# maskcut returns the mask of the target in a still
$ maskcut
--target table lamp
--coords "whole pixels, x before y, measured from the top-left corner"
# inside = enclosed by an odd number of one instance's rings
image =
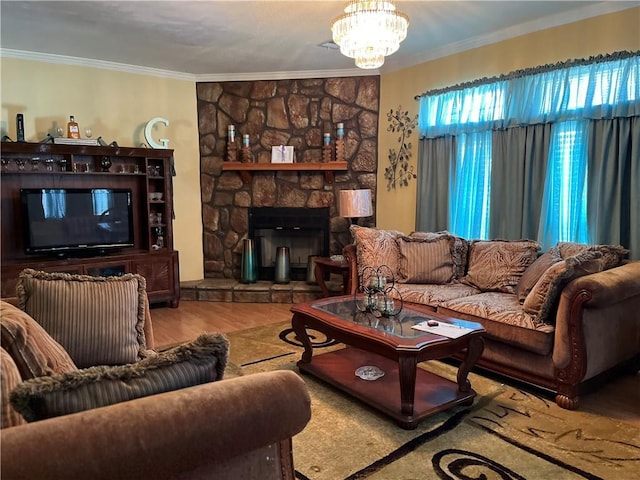
[[[352,224],[355,224],[357,218],[368,217],[373,215],[371,195],[371,190],[367,189],[359,189],[355,190],[340,190],[338,199],[339,213],[340,216],[350,219]]]

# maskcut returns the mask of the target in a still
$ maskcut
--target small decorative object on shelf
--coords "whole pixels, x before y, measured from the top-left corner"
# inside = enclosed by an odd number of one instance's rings
[[[336,161],[344,161],[345,159],[344,131],[344,123],[338,123],[336,130],[336,138],[335,145],[336,153],[335,157]]]
[[[355,294],[355,300],[356,308],[362,312],[369,312],[376,316],[380,316],[389,317],[398,315],[401,311],[403,307],[403,302],[402,297],[394,285],[395,281],[392,271],[388,266],[383,265],[375,269],[371,267],[366,267],[363,271],[360,277],[360,292]]]
[[[17,142],[25,142],[25,134],[24,119],[23,114],[20,113],[16,115]]]
[[[332,149],[330,144],[326,145],[325,143],[322,148],[322,161],[325,163],[332,161]]]
[[[74,116],[72,115],[71,114],[69,122],[67,124],[67,129],[66,134],[67,132],[67,138],[79,139],[80,137],[80,132],[78,124],[75,120]]]
[[[234,141],[229,141],[229,139],[228,138],[227,143],[226,160],[229,162],[237,162],[237,156],[238,150],[237,143]]]
[[[345,149],[344,140],[343,138],[339,138],[335,140],[336,156],[336,161],[345,161]]]
[[[100,166],[101,166],[103,172],[108,172],[112,164],[110,157],[106,156],[103,156],[100,162]]]
[[[253,156],[251,150],[251,148],[247,146],[243,146],[241,150],[241,161],[245,163],[252,163],[253,161]]]
[[[235,126],[233,125],[228,125],[228,142],[234,143],[235,141]]]

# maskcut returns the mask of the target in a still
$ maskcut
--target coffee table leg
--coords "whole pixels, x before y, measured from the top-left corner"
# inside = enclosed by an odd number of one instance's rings
[[[399,376],[401,400],[401,413],[408,415],[414,415],[414,405],[415,391],[416,375],[417,361],[416,356],[411,356],[401,355],[398,360],[399,366]]]
[[[470,338],[467,350],[467,354],[463,362],[458,369],[457,380],[459,392],[463,393],[467,393],[471,391],[471,384],[467,377],[469,373],[483,352],[484,346],[483,339],[479,336]]]
[[[302,357],[299,363],[310,363],[312,358],[313,350],[311,340],[307,332],[305,323],[303,317],[296,313],[293,314],[292,321],[292,327],[296,335],[296,338],[303,344],[304,350]]]

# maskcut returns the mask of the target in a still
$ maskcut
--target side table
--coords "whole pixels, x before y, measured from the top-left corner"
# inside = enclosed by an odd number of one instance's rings
[[[350,290],[349,282],[350,280],[349,263],[345,261],[335,261],[328,257],[318,257],[314,258],[315,264],[314,271],[314,275],[317,283],[320,287],[324,297],[328,297],[332,295],[325,282],[325,273],[332,273],[341,274],[343,280],[342,291],[337,294],[343,295]]]

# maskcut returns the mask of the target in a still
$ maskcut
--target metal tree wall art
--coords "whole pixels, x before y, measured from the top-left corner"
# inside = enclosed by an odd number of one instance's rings
[[[385,170],[384,176],[387,181],[387,190],[396,189],[396,187],[408,186],[409,181],[416,178],[416,174],[413,166],[409,164],[412,154],[412,144],[406,141],[417,126],[418,117],[417,113],[412,119],[409,115],[408,111],[403,111],[400,105],[395,113],[392,108],[387,114],[387,118],[390,123],[387,129],[388,132],[399,133],[398,139],[400,146],[397,152],[395,148],[390,148],[388,157],[390,164]]]

